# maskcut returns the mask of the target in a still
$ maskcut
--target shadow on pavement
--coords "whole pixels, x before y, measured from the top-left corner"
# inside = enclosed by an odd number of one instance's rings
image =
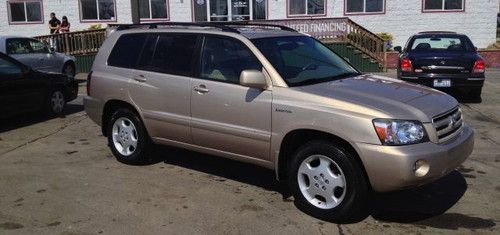
[[[360,222],[371,215],[374,219],[382,221],[414,224],[420,226],[425,226],[448,229],[467,228],[471,229],[490,228],[496,225],[493,220],[475,217],[454,213],[446,213],[446,211],[456,204],[464,194],[467,189],[467,185],[463,175],[457,171],[453,171],[448,175],[430,184],[411,189],[388,193],[373,193],[369,202],[370,207],[348,223]],[[293,201],[290,193],[283,184],[276,180],[274,172],[266,168],[186,150],[168,147],[158,147],[157,153],[147,164],[163,163],[182,167],[247,184],[253,185],[267,190],[279,192],[284,201]]]
[[[37,113],[33,113],[23,114],[5,119],[2,120],[3,123],[0,127],[0,133],[6,132],[12,130],[42,122],[55,118],[64,118],[68,115],[79,112],[83,111],[84,106],[80,104],[76,104],[68,103],[65,108],[62,115],[55,117],[51,117],[41,112]]]

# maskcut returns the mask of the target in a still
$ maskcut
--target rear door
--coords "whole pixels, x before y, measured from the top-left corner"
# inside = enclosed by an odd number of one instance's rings
[[[193,74],[193,67],[198,49],[198,36],[193,34],[163,33],[159,34],[152,34],[145,40],[145,44],[135,71],[133,73],[133,78],[130,83],[130,96],[134,103],[140,108],[144,118],[145,125],[147,126],[150,136],[170,140],[187,143],[191,143],[190,128],[190,91],[191,81]]]
[[[32,49],[33,50],[32,55],[37,58],[39,58],[39,61],[38,70],[50,72],[56,72],[61,73],[62,71],[58,68],[62,68],[61,60],[60,62],[56,57],[55,54],[50,52],[47,46],[43,43],[37,40],[33,39],[29,39],[29,42]]]

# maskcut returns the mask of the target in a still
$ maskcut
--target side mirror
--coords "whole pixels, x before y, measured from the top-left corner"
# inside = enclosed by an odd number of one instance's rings
[[[54,47],[50,47],[49,50],[50,53],[55,53],[55,48]]]
[[[350,63],[350,59],[346,57],[343,57],[343,59]]]
[[[240,75],[240,85],[244,86],[258,89],[262,90],[266,88],[267,84],[265,76],[261,71],[255,70],[243,70]]]
[[[400,53],[402,53],[402,47],[401,46],[397,46],[393,48],[395,49],[394,50]]]

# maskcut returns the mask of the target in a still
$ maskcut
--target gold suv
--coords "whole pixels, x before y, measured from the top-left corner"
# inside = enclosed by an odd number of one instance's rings
[[[449,95],[436,90],[390,78],[361,73],[346,61],[314,38],[280,26],[261,25],[170,23],[148,27],[133,25],[121,26],[111,33],[99,51],[88,77],[88,96],[84,98],[85,109],[91,119],[100,125],[113,153],[119,161],[132,164],[145,160],[155,144],[175,146],[259,165],[274,170],[278,179],[287,182],[300,210],[317,217],[338,222],[351,218],[364,206],[370,190],[381,192],[417,186],[433,181],[447,174],[461,164],[473,151],[473,129],[464,122],[457,101]]]

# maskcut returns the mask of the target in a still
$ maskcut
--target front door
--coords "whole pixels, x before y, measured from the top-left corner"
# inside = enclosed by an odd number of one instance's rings
[[[235,154],[268,160],[270,147],[272,91],[260,90],[239,85],[239,77],[242,70],[249,69],[262,70],[262,65],[249,49],[241,42],[232,38],[208,36],[204,40],[198,78],[192,80],[191,105],[191,131],[194,144]]]

